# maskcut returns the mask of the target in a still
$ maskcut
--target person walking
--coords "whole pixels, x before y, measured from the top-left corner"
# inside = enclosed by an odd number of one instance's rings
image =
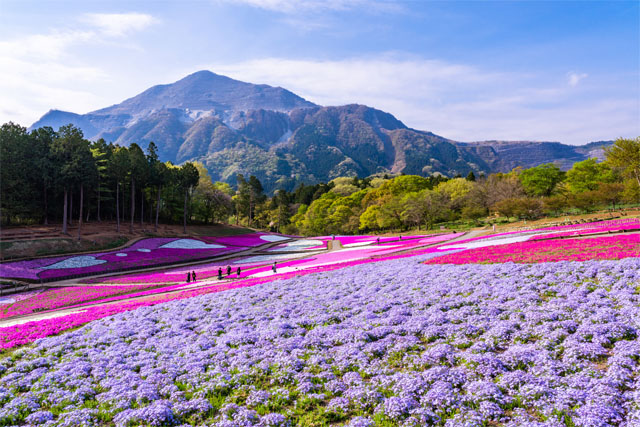
[[[222,278],[222,269],[223,268],[219,267],[218,274],[218,280],[221,280]]]
[[[240,278],[241,271],[241,267],[238,266],[236,272],[237,278]]]
[[[191,275],[189,271],[187,274],[187,283],[190,283],[191,279]]]
[[[376,240],[377,241],[377,245],[381,244],[380,243],[380,239],[378,236]]]
[[[227,266],[226,271],[228,277],[231,274],[232,270],[233,269],[229,266]]]
[[[272,266],[272,270],[274,274],[275,273],[277,272],[277,265],[275,261]]]
[[[196,282],[196,275],[195,271],[192,271],[192,281],[195,282]]]

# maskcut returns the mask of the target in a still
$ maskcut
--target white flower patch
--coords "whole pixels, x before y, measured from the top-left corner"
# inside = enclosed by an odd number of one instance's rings
[[[120,257],[125,257],[128,255],[125,253],[116,253],[115,256]]]
[[[346,248],[351,247],[355,247],[366,246],[370,245],[375,242],[373,241],[365,241],[361,242],[358,242],[346,244],[345,244],[342,246]]]
[[[44,270],[53,269],[62,269],[77,268],[88,267],[105,263],[108,261],[97,259],[93,256],[78,256],[63,260],[48,266],[42,267],[40,268]]]
[[[139,248],[141,249],[137,249],[137,251],[142,252],[148,253],[152,251],[149,249],[143,248]]]
[[[275,242],[290,239],[287,237],[285,237],[277,235],[263,235],[259,238],[268,242]]]
[[[273,248],[270,250],[274,252],[285,251],[290,251],[303,250],[314,247],[318,246],[323,245],[323,242],[318,240],[304,239],[286,243],[280,247]]]
[[[225,248],[225,246],[217,244],[210,244],[203,242],[199,240],[191,239],[179,239],[160,246],[160,248],[171,249],[214,249]]]

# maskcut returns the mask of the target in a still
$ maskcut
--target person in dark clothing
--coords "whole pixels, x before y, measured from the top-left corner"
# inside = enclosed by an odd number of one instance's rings
[[[273,273],[276,273],[277,271],[277,266],[276,262],[274,262],[272,268]]]
[[[221,280],[222,278],[222,268],[220,267],[218,271],[218,279]]]
[[[237,267],[236,273],[238,278],[240,277],[241,271],[241,267]]]
[[[381,244],[380,243],[380,239],[378,236],[376,240],[377,240],[377,245]]]
[[[233,269],[229,266],[227,266],[226,271],[228,277],[231,274],[232,270]]]
[[[190,272],[188,272],[187,277],[187,282],[188,284],[191,280],[191,276]]]
[[[195,282],[196,280],[196,275],[195,271],[192,271],[192,281]]]

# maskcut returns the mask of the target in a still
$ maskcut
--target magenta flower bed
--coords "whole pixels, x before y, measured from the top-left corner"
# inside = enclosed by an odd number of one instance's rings
[[[548,236],[534,236],[531,240],[543,239],[551,237],[568,237],[581,235],[585,235],[609,232],[622,232],[640,229],[640,219],[634,218],[629,219],[605,221],[601,222],[584,224],[571,226],[572,228],[568,230],[555,233]]]
[[[430,264],[458,264],[481,263],[502,263],[506,262],[531,263],[565,261],[613,260],[631,257],[640,257],[640,234],[631,234],[588,238],[590,239],[556,240],[538,241],[534,240],[504,245],[492,246],[466,250],[426,261]]]

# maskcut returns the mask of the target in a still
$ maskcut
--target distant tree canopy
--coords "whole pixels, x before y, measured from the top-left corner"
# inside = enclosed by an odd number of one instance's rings
[[[7,123],[0,128],[0,214],[3,224],[46,222],[53,219],[64,227],[85,221],[115,220],[117,230],[126,221],[130,230],[136,221],[156,228],[158,222],[211,224],[217,222],[233,222],[256,228],[303,235],[376,232],[387,230],[401,231],[411,228],[432,228],[439,223],[463,220],[476,221],[489,215],[526,219],[536,218],[544,214],[559,215],[570,210],[590,211],[600,207],[615,207],[625,202],[636,203],[640,200],[640,139],[619,139],[606,152],[606,161],[600,163],[594,159],[576,162],[570,170],[563,172],[554,164],[544,164],[527,169],[516,168],[512,172],[448,177],[437,174],[430,176],[380,174],[368,177],[338,177],[327,183],[300,184],[291,191],[281,188],[268,198],[259,179],[253,175],[236,174],[236,187],[212,181],[204,164],[188,162],[180,166],[159,162],[157,145],[151,143],[144,149],[136,144],[124,147],[100,140],[93,142],[85,140],[80,130],[70,125],[58,129],[42,128],[30,132],[18,125]]]

